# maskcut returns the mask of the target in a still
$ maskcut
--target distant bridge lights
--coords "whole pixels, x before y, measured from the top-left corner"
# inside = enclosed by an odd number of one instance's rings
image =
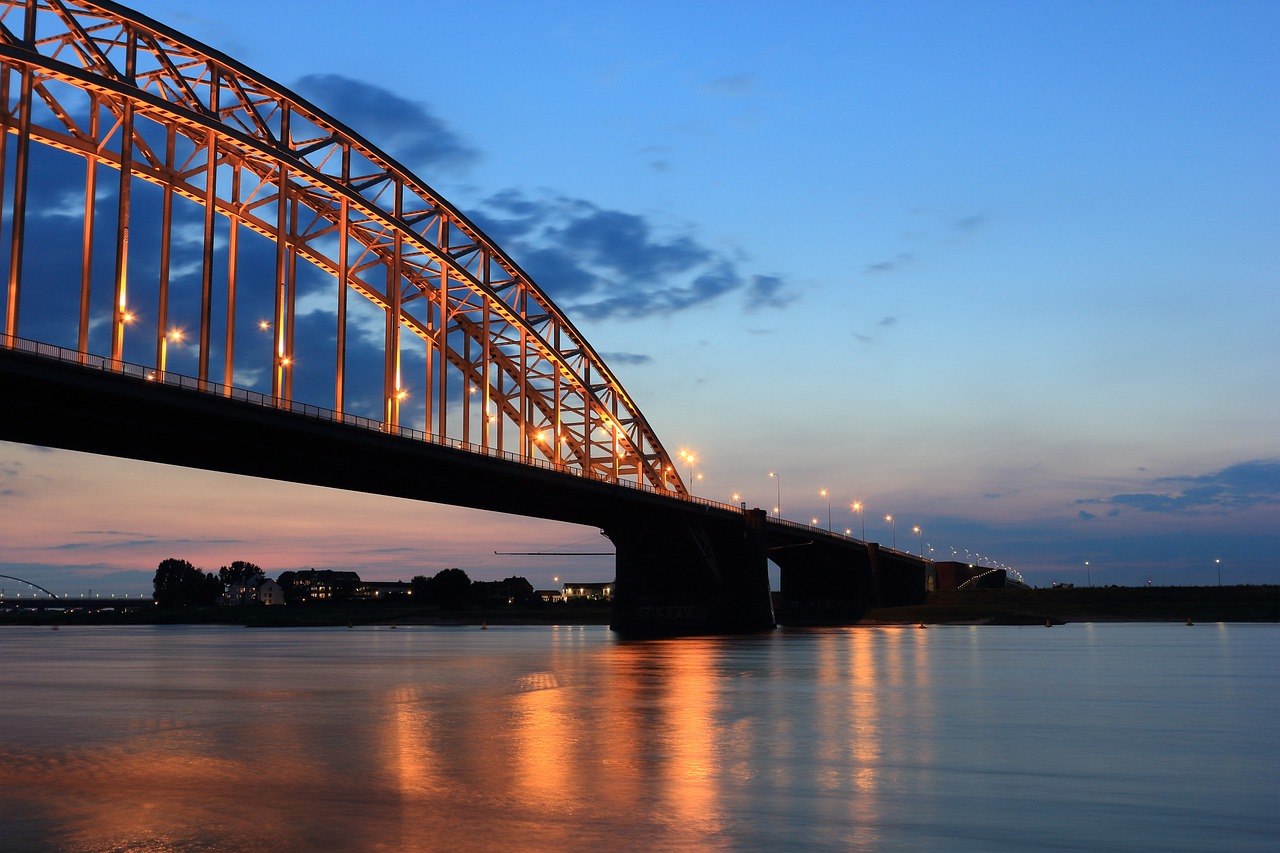
[[[775,516],[780,518],[781,508],[780,477],[779,472],[769,472],[769,477],[777,480],[777,502],[774,508]]]
[[[892,547],[896,552],[896,523],[892,515],[885,515],[885,521],[891,524]]]
[[[824,488],[820,490],[819,495],[827,498],[828,514],[828,531],[831,532],[833,528],[832,520],[831,499],[829,490]]]
[[[919,539],[919,554],[922,559],[924,556],[924,546],[922,530],[920,526],[918,525],[913,526],[913,532],[916,533]]]
[[[865,526],[865,514],[863,510],[863,506],[861,502],[856,501],[851,504],[851,510],[860,516],[862,533],[861,537],[864,542],[866,541]]]

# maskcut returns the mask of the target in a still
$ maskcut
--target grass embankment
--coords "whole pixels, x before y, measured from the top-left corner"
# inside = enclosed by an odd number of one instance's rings
[[[861,623],[930,623],[1041,624],[1048,620],[1058,623],[1075,622],[1138,621],[1248,622],[1280,621],[1280,586],[1214,586],[1210,587],[1118,587],[968,590],[930,593],[923,605],[874,609],[867,612]]]

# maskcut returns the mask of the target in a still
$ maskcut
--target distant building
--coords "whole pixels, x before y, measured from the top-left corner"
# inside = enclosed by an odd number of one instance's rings
[[[261,574],[258,574],[230,586],[223,592],[222,603],[229,606],[239,606],[256,604],[269,605],[281,605],[285,603],[283,589],[279,583]]]
[[[535,597],[545,602],[560,601],[564,601],[564,592],[560,589],[541,589],[534,592]]]
[[[364,581],[354,588],[354,597],[360,599],[385,600],[395,598],[408,597],[412,595],[412,588],[410,583],[400,581],[390,582]]]
[[[611,601],[614,587],[614,582],[575,582],[564,584],[563,597],[566,601],[578,600],[601,601]]]
[[[321,601],[346,600],[354,597],[361,582],[359,575],[355,571],[317,570],[311,569],[295,572],[292,579],[293,598],[299,601]]]

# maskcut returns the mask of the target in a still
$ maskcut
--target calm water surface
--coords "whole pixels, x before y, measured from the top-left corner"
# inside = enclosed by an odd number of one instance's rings
[[[1054,627],[962,627],[784,630],[749,637],[623,642],[599,627],[252,629],[218,627],[0,628],[0,850],[122,851],[703,850],[1280,850],[1277,761],[1280,756],[1280,625],[1073,625]]]

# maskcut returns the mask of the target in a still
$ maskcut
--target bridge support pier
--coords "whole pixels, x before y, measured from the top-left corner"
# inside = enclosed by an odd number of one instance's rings
[[[927,562],[911,555],[882,548],[877,542],[863,543],[861,547],[834,546],[819,540],[776,548],[769,556],[780,568],[780,602],[778,618],[783,625],[834,625],[855,623],[869,609],[922,603],[925,597],[927,578]]]
[[[770,552],[770,557],[780,568],[779,620],[783,625],[848,624],[856,621],[870,608],[878,606],[880,587],[876,563],[872,553],[873,544],[865,548],[832,547],[821,542],[800,544],[780,547]]]
[[[611,628],[621,634],[641,636],[748,632],[775,628],[763,535],[763,512],[758,518],[747,512],[739,523],[715,521],[675,523],[655,517],[615,524],[604,530],[616,549],[616,577]]]

